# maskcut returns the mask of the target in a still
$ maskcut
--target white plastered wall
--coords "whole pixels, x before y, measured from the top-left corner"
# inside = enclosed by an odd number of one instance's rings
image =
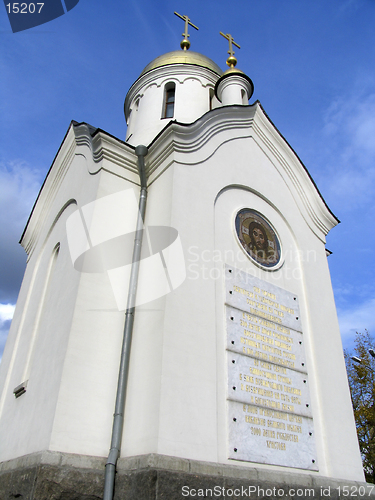
[[[226,459],[226,435],[224,339],[224,309],[223,284],[212,269],[222,270],[224,262],[235,266],[299,295],[313,404],[313,411],[320,474],[332,477],[357,480],[363,480],[363,475],[342,354],[342,350],[324,245],[324,236],[312,231],[295,200],[294,186],[286,184],[275,164],[277,160],[266,155],[253,139],[249,138],[222,144],[208,160],[194,162],[194,153],[190,154],[185,165],[181,156],[168,173],[173,184],[165,193],[171,196],[163,201],[165,206],[171,204],[170,224],[178,229],[184,246],[188,277],[181,287],[165,298],[165,310],[162,335],[162,367],[160,386],[160,408],[155,418],[158,423],[157,440],[157,453],[223,463],[234,463]],[[240,251],[233,230],[235,211],[248,205],[264,214],[274,225],[282,240],[285,262],[278,272],[262,271],[247,259],[229,262],[226,257],[217,259],[217,250],[222,257],[229,250]],[[125,455],[139,454],[138,443],[145,429],[135,424],[137,415],[147,412],[147,393],[151,395],[154,382],[150,372],[149,385],[143,385],[134,377],[133,384],[129,389],[129,402],[124,445]],[[144,370],[154,365],[150,360],[153,354],[139,344],[138,353],[143,350]],[[153,189],[162,189],[162,176],[154,180]],[[153,219],[157,220],[159,207],[150,205],[149,210],[153,211]],[[143,404],[134,404],[141,392]],[[132,355],[136,361],[138,354],[134,348]]]
[[[112,421],[124,314],[117,310],[114,296],[106,273],[83,273],[73,267],[67,239],[66,220],[78,210],[97,199],[124,189],[131,189],[137,198],[139,189],[132,181],[138,177],[118,166],[115,160],[95,162],[89,146],[91,139],[85,126],[78,130],[70,129],[40,195],[22,241],[29,253],[27,267],[1,366],[0,385],[2,394],[0,406],[1,461],[44,450],[104,456],[108,453]],[[28,379],[26,393],[15,400],[12,389]],[[94,141],[112,141],[112,137],[95,137]],[[129,165],[136,160],[130,156]],[[112,158],[116,158],[115,143],[113,154]],[[57,258],[52,258],[57,247]]]
[[[38,221],[43,224],[29,256],[26,270],[1,367],[1,377],[2,395],[0,413],[1,440],[4,445],[1,449],[1,459],[3,460],[49,448],[52,429],[60,387],[62,373],[79,282],[79,274],[75,272],[71,265],[69,252],[66,243],[65,220],[77,207],[76,199],[82,197],[83,181],[87,174],[86,162],[84,156],[78,154],[73,160],[71,166],[65,177],[67,184],[71,186],[67,193],[63,188],[54,193],[48,213],[40,212]],[[16,400],[13,394],[14,387],[28,380],[26,393]],[[95,179],[93,183],[84,190],[85,196],[91,197],[90,191],[95,189]],[[53,255],[58,247],[59,250],[54,260]]]
[[[220,276],[224,263],[232,264],[299,295],[308,363],[320,474],[338,478],[362,480],[363,476],[341,350],[341,345],[324,247],[324,235],[305,211],[294,186],[288,179],[277,159],[285,153],[276,145],[278,156],[266,148],[254,131],[247,129],[244,137],[238,139],[239,129],[226,127],[234,111],[222,109],[208,118],[207,124],[215,126],[214,117],[223,116],[218,133],[200,147],[184,146],[174,153],[159,154],[158,143],[146,159],[146,163],[158,165],[151,175],[146,220],[147,224],[172,226],[178,230],[185,252],[187,280],[171,294],[138,308],[134,328],[122,450],[122,456],[156,453],[206,461],[233,464],[226,457],[226,440],[224,318],[223,282]],[[33,410],[36,399],[32,397],[32,381],[25,395],[15,401],[11,390],[22,381],[22,363],[12,357],[12,346],[16,345],[13,356],[26,356],[27,346],[16,333],[22,313],[16,313],[8,348],[4,356],[5,370],[14,362],[6,383],[7,390],[1,425],[9,430],[9,448],[1,460],[44,449],[89,455],[107,456],[109,446],[122,335],[123,313],[118,313],[111,289],[105,275],[77,273],[70,264],[65,237],[65,218],[75,209],[73,204],[63,211],[47,239],[48,230],[68,198],[75,198],[79,207],[104,196],[130,187],[137,194],[139,189],[133,174],[123,179],[120,164],[121,151],[107,156],[100,165],[94,163],[87,147],[81,146],[87,160],[75,158],[68,172],[49,212],[48,221],[32,253],[37,256],[43,241],[49,241],[44,259],[49,260],[56,242],[60,242],[59,258],[65,269],[59,271],[65,295],[58,297],[61,314],[60,347],[52,343],[44,346],[41,353],[58,348],[55,376],[49,380],[47,390],[38,389],[40,398],[50,398],[47,405],[50,409],[39,418],[39,435],[29,436],[30,423],[22,430],[27,413]],[[233,228],[235,211],[248,205],[264,214],[280,233],[286,263],[276,272],[261,271],[248,260],[228,260],[228,250],[239,250]],[[31,256],[17,310],[23,310],[34,264]],[[19,421],[11,422],[13,410],[5,410],[15,404],[23,405]],[[303,256],[313,250],[312,260],[295,259],[294,250],[301,250]],[[169,134],[163,147],[167,148],[177,137],[169,130]],[[42,374],[43,355],[34,368]],[[197,134],[204,133],[204,127],[197,123]],[[147,277],[138,286],[147,286]],[[319,195],[306,192],[306,197]]]

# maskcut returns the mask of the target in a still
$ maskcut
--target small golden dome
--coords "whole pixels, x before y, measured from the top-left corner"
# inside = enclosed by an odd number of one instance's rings
[[[245,73],[241,70],[237,68],[233,67],[228,68],[223,74],[223,76],[229,74],[233,73],[234,74],[241,74],[245,75]]]
[[[207,68],[211,70],[220,76],[222,75],[222,71],[217,64],[207,57],[199,53],[191,51],[183,50],[178,50],[171,52],[167,53],[156,58],[145,67],[141,74],[141,76],[151,70],[157,68],[173,64],[187,64],[199,66]]]

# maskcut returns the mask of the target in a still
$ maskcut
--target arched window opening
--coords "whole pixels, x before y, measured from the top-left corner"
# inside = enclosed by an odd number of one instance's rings
[[[127,121],[126,122],[127,125],[129,125],[131,116],[132,114],[132,109],[130,109]]]
[[[175,96],[175,84],[173,83],[169,83],[165,85],[164,105],[163,118],[173,118],[174,114]]]
[[[246,98],[246,96],[247,98],[246,93],[244,89],[241,89],[241,95],[242,103],[243,105],[247,105],[248,103]]]
[[[35,347],[40,328],[41,321],[46,309],[46,301],[48,297],[56,263],[60,249],[60,243],[57,243],[54,248],[48,264],[47,270],[44,279],[44,284],[41,293],[34,323],[31,333],[31,337],[23,372],[22,379],[24,381],[13,390],[16,399],[26,392],[27,385],[30,375],[31,367],[33,360],[35,351]]]
[[[213,108],[214,91],[213,87],[212,89],[211,87],[209,90],[209,109],[212,110]]]

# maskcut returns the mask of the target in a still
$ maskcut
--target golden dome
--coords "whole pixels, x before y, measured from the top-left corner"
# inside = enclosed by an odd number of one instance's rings
[[[173,64],[189,64],[203,67],[207,68],[211,70],[220,76],[222,72],[218,65],[211,60],[207,57],[199,53],[191,51],[183,50],[178,50],[171,52],[167,53],[156,58],[145,67],[141,74],[141,76],[151,70],[157,68]]]

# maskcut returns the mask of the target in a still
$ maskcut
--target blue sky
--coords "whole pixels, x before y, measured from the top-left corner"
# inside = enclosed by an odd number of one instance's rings
[[[25,267],[26,256],[18,242],[40,187],[72,119],[89,123],[124,140],[126,130],[123,107],[126,92],[145,66],[157,56],[179,48],[184,23],[172,13],[187,14],[200,31],[191,30],[192,50],[203,53],[215,61],[224,71],[228,47],[219,32],[231,33],[242,48],[236,50],[238,67],[252,78],[256,89],[250,103],[259,99],[271,119],[305,164],[331,209],[342,222],[327,236],[327,247],[334,253],[328,258],[344,346],[351,347],[355,331],[367,328],[375,334],[374,210],[375,191],[375,0],[238,0],[170,1],[130,0],[126,1],[80,0],[77,6],[61,17],[41,26],[13,34],[4,7],[0,11],[0,356],[2,351]]]

